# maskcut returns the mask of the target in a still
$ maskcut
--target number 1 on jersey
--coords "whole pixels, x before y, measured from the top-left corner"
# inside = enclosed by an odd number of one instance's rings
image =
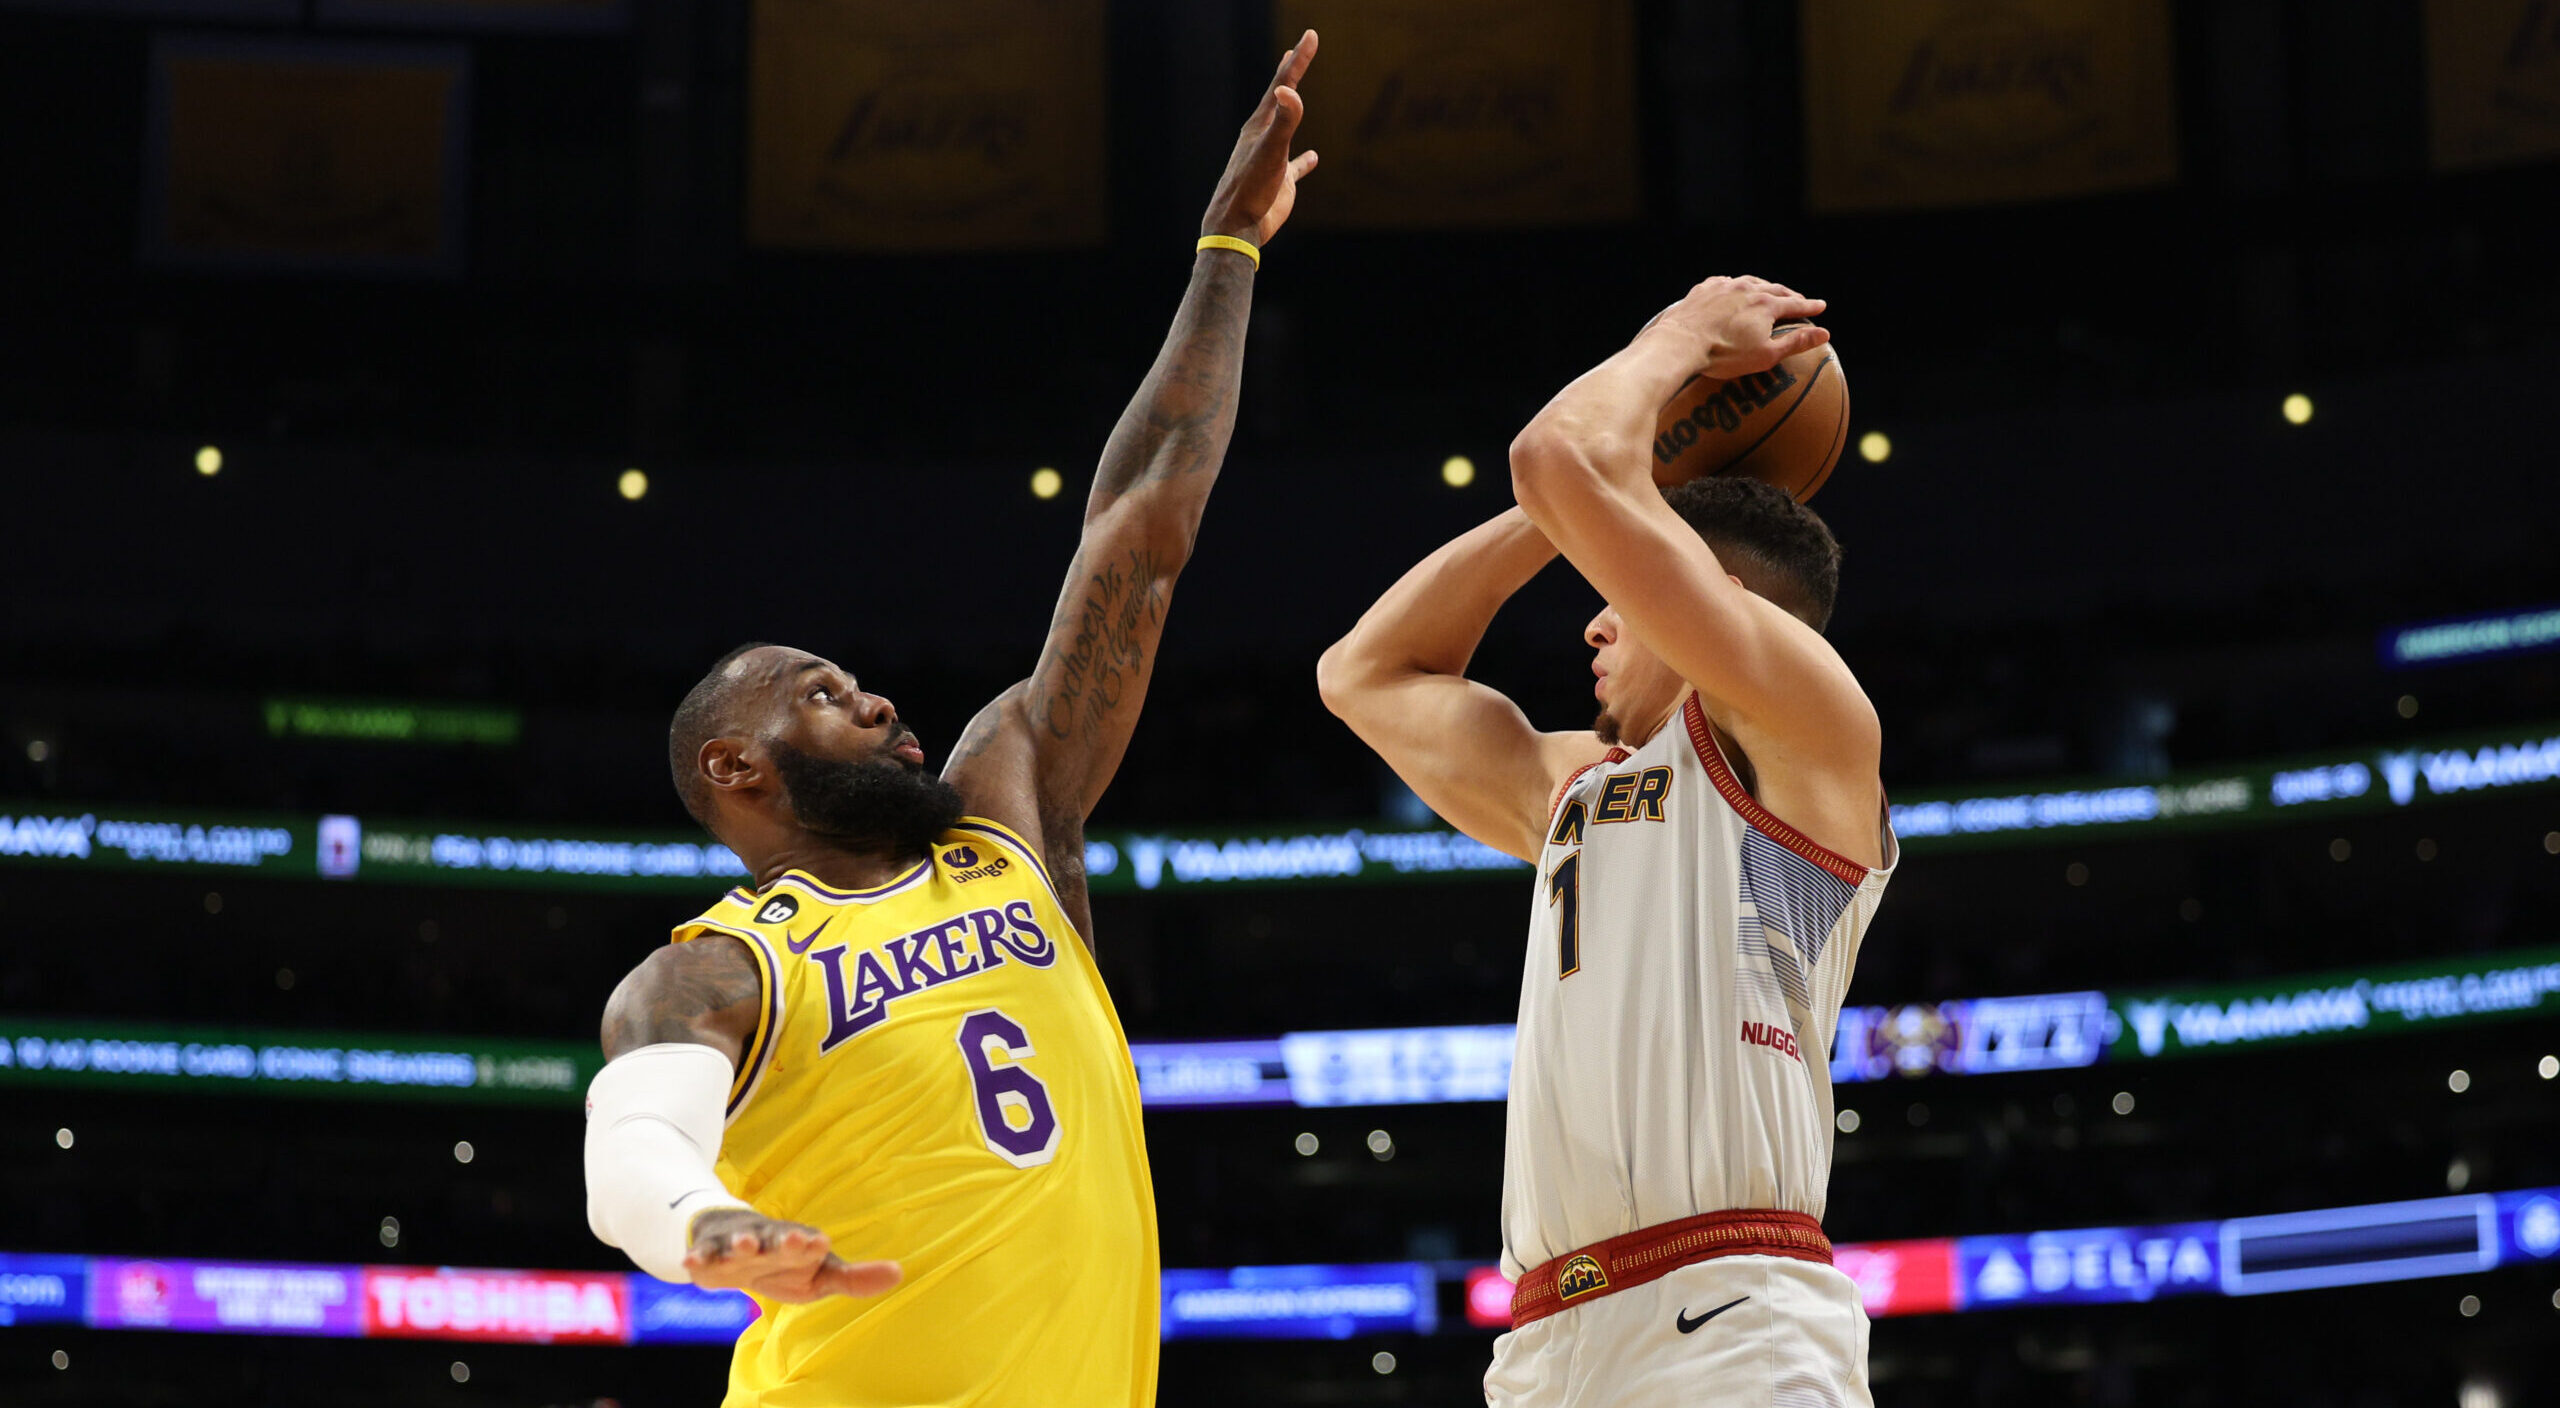
[[[1559,929],[1560,979],[1572,976],[1579,969],[1579,849],[1569,853],[1555,868],[1548,879],[1549,903],[1561,907]]]

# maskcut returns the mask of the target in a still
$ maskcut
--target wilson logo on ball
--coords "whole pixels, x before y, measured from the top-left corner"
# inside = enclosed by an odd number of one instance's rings
[[[1782,392],[1796,385],[1796,376],[1782,364],[1770,370],[1735,379],[1702,400],[1657,435],[1654,447],[1657,462],[1668,465],[1710,429],[1729,432],[1739,429],[1744,418],[1775,401]]]

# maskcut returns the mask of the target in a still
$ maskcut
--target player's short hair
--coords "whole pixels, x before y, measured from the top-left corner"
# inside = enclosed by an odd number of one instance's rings
[[[683,697],[670,722],[668,755],[673,783],[689,815],[707,831],[714,831],[711,789],[702,776],[698,761],[704,743],[731,730],[738,703],[748,693],[742,681],[729,675],[729,667],[747,653],[772,644],[760,641],[741,644],[722,655]]]
[[[1794,614],[1819,631],[1826,627],[1836,603],[1842,549],[1821,518],[1782,489],[1745,475],[1700,477],[1663,490],[1666,501],[1713,549],[1724,566],[1755,592]]]

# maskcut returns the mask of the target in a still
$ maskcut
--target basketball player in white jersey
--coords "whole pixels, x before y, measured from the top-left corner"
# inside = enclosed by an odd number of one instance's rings
[[[1837,589],[1838,547],[1821,521],[1778,488],[1726,477],[1657,489],[1651,449],[1658,411],[1691,375],[1736,378],[1828,341],[1821,328],[1774,328],[1820,315],[1825,304],[1757,279],[1705,281],[1535,416],[1510,448],[1517,508],[1447,544],[1405,575],[1319,665],[1325,701],[1443,817],[1482,842],[1538,865],[1509,1099],[1503,1204],[1504,1272],[1519,1284],[1484,1387],[1495,1408],[1867,1405],[1867,1319],[1822,1230],[1834,1116],[1826,1058],[1857,950],[1896,859],[1879,780],[1880,722],[1855,679],[1821,634]],[[1463,674],[1494,612],[1560,551],[1608,603],[1587,628],[1601,712],[1593,729],[1540,733],[1510,700]]]

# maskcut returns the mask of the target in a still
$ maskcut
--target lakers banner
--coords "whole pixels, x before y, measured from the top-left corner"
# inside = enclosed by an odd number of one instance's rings
[[[344,271],[433,272],[459,266],[469,62],[460,47],[163,40],[154,50],[151,192],[145,206],[145,251],[159,262]]]
[[[2426,29],[2432,115],[2431,152],[2436,167],[2456,170],[2560,156],[2560,0],[2427,0]]]
[[[1087,244],[1101,240],[1105,223],[1103,0],[757,0],[753,14],[749,239],[763,245],[871,251],[904,251]]]
[[[1803,11],[1810,205],[1830,211],[2022,201],[2139,187],[2173,180],[2177,169],[2171,34],[2167,0],[1897,0],[1805,0]]]
[[[319,18],[325,22],[449,30],[600,31],[625,27],[628,17],[627,0],[318,0]]]
[[[1296,219],[1335,226],[1447,226],[1584,223],[1626,219],[1637,213],[1632,28],[1629,0],[1543,0],[1536,4],[1505,4],[1495,0],[1275,0],[1276,54],[1310,27],[1324,35],[1324,54],[1309,80],[1308,111],[1298,144],[1322,155],[1321,195],[1302,202]]]

